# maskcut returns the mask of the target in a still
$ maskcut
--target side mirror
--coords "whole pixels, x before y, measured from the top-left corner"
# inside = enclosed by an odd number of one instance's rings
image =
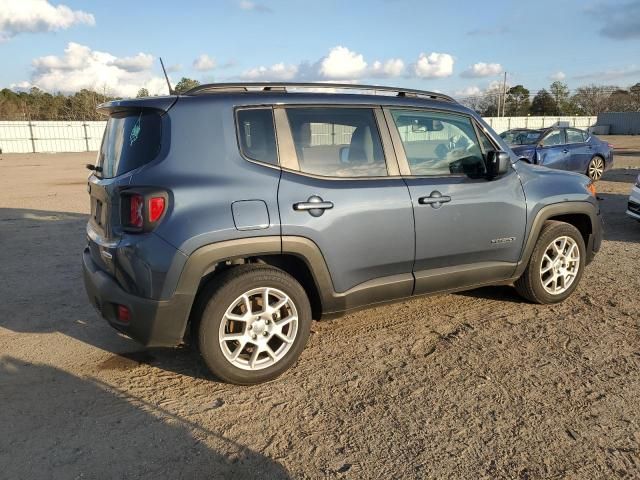
[[[505,174],[509,171],[510,166],[511,162],[509,154],[505,152],[499,151],[489,151],[487,154],[487,178],[491,179]]]

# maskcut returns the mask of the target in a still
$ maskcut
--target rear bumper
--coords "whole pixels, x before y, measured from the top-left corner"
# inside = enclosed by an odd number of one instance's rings
[[[191,297],[184,295],[176,294],[167,300],[153,300],[135,296],[124,291],[111,276],[99,269],[92,259],[87,247],[83,253],[83,272],[85,288],[90,301],[111,326],[142,344],[148,346],[175,346],[183,343],[184,333],[187,317],[189,313]],[[117,305],[125,305],[130,310],[130,321],[125,324],[117,319]]]

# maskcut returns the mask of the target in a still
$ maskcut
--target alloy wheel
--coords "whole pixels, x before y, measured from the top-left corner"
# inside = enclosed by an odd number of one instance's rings
[[[568,236],[561,236],[552,241],[547,247],[541,261],[540,274],[542,285],[545,291],[553,295],[558,295],[564,293],[573,283],[578,273],[580,266],[580,250],[576,241],[572,238]]]
[[[295,305],[289,296],[279,289],[267,287],[253,289],[237,297],[228,308],[220,325],[219,334],[219,341],[222,352],[227,361],[240,369],[255,371],[270,367],[284,358],[294,343],[298,330],[298,315]]]

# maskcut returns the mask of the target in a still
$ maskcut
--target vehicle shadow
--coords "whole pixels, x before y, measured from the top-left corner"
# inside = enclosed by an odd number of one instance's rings
[[[640,242],[640,223],[626,214],[629,194],[598,193],[604,224],[604,236],[605,240],[628,242]]]
[[[4,432],[0,437],[0,462],[3,478],[263,478],[284,479],[292,478],[280,464],[221,435],[182,418],[167,410],[134,397],[94,378],[81,378],[47,365],[31,364],[3,355],[0,359],[0,423]]]
[[[140,363],[151,364],[162,369],[198,378],[214,379],[204,365],[196,349],[184,348],[159,348],[149,349],[118,333],[103,320],[88,301],[83,284],[81,257],[86,241],[85,229],[88,216],[82,214],[19,209],[0,209],[0,263],[2,270],[0,277],[0,326],[14,332],[43,333],[60,333],[113,354],[99,369],[118,369]]]
[[[625,183],[627,183],[631,186],[634,182],[637,177],[640,173],[640,167],[634,167],[630,166],[629,168],[615,168],[604,173],[602,177],[602,181]]]

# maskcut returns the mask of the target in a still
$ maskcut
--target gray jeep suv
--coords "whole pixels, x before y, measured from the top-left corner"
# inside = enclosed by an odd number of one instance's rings
[[[113,101],[98,107],[109,118],[101,149],[88,182],[91,205],[83,262],[85,285],[90,300],[113,327],[148,346],[175,346],[193,339],[209,369],[221,380],[242,385],[271,380],[295,363],[308,338],[312,319],[335,317],[355,309],[427,294],[457,291],[486,285],[513,284],[526,300],[552,304],[570,296],[601,243],[601,219],[593,185],[586,176],[522,163],[479,116],[443,94],[397,88],[349,84],[205,84],[178,96]]]

